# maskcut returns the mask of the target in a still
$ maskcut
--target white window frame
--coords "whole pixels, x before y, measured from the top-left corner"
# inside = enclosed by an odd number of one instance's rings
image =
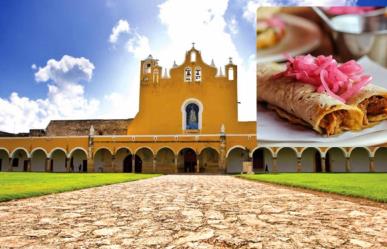
[[[199,107],[198,118],[199,119],[198,126],[198,130],[201,130],[202,128],[202,121],[203,105],[201,101],[197,99],[193,98],[189,98],[184,101],[181,106],[182,118],[182,130],[184,131],[188,130],[186,128],[186,110],[187,105],[194,103],[195,104]]]
[[[232,79],[233,81],[235,77],[234,76],[234,70],[231,66],[228,70],[228,80],[232,81]]]
[[[192,72],[192,68],[190,67],[186,67],[184,70],[184,82],[192,82],[192,74],[193,76]],[[186,73],[187,69],[189,69],[191,73],[191,74],[190,78],[186,78],[188,77]]]
[[[195,67],[194,74],[194,81],[197,82],[201,82],[202,80],[202,72],[201,67]],[[196,71],[199,70],[199,79],[196,79]]]

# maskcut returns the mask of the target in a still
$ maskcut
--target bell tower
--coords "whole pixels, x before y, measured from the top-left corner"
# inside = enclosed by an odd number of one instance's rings
[[[146,84],[144,85],[151,84],[158,84],[160,80],[161,76],[162,69],[158,64],[158,60],[153,58],[150,54],[145,60],[141,61],[141,70],[140,74],[141,84]]]

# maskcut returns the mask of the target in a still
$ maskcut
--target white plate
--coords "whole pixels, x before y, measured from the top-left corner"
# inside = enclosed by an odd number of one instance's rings
[[[258,104],[257,109],[257,138],[260,142],[264,141],[267,143],[278,143],[301,144],[316,143],[321,145],[326,143],[331,145],[338,144],[341,146],[356,146],[360,144],[366,145],[375,144],[387,143],[387,120],[380,123],[373,127],[362,130],[358,132],[345,132],[337,136],[325,137],[311,130],[298,125],[294,125],[278,117],[278,115],[274,112],[263,108],[261,104]],[[384,68],[366,57],[362,57],[358,62],[363,68],[365,73],[370,75],[374,78],[371,83],[387,88],[387,82],[384,80],[387,74],[387,69]]]
[[[257,49],[257,63],[275,62],[282,61],[286,60],[283,53],[288,53],[289,55],[294,56],[307,53],[318,47],[320,44],[320,39],[321,35],[319,27],[315,24],[304,18],[299,17],[285,14],[279,14],[280,18],[284,21],[286,26],[285,35],[281,41],[273,47],[265,49]]]

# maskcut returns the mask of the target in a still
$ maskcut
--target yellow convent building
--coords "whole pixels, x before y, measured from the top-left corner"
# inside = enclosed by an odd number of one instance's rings
[[[237,66],[230,61],[223,69],[218,70],[213,63],[207,65],[203,60],[200,52],[193,47],[185,55],[184,64],[172,66],[168,74],[151,55],[141,62],[140,85],[140,100],[139,111],[133,119],[97,120],[52,120],[44,130],[32,130],[28,133],[20,134],[0,133],[0,171],[91,172],[139,172],[180,173],[184,172],[195,173],[218,173],[241,172],[243,162],[252,161],[252,153],[257,146],[256,133],[256,122],[238,122],[237,77]]]

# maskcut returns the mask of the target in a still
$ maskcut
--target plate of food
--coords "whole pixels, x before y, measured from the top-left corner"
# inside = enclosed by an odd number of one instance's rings
[[[357,62],[352,60],[342,64],[338,63],[330,56],[322,56],[314,57],[310,55],[291,57],[289,55],[287,64],[268,63],[258,66],[257,77],[257,90],[258,110],[257,114],[258,136],[261,140],[274,141],[308,141],[325,142],[341,141],[368,134],[376,131],[387,130],[387,84],[384,79],[387,70],[366,58]]]
[[[303,54],[311,51],[319,46],[321,34],[317,25],[304,18],[286,14],[278,13],[272,10],[268,13],[258,9],[257,28],[257,63],[277,62],[286,60],[284,54],[286,53],[292,56]]]

